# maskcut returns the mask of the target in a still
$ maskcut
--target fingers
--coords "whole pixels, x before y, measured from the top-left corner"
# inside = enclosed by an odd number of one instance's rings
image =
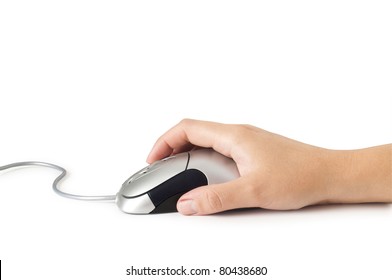
[[[170,155],[189,150],[196,146],[200,147],[211,148],[220,153],[235,160],[241,158],[235,148],[242,142],[244,136],[249,128],[243,126],[223,124],[213,122],[185,119],[172,128],[161,136],[154,145],[147,159],[148,164]],[[179,200],[177,204],[177,208],[179,212],[185,215],[205,215],[237,208],[255,207],[258,205],[256,189],[253,184],[246,183],[247,179],[244,176],[237,179],[223,184],[210,185],[197,188],[183,195]]]
[[[161,136],[154,145],[146,161],[150,163],[168,156],[174,153],[177,153],[189,150],[194,146],[213,148],[217,151],[229,157],[229,149],[230,145],[227,144],[228,138],[223,135],[228,135],[229,131],[228,125],[211,122],[185,119]]]
[[[223,184],[211,185],[197,188],[183,195],[179,200],[177,204],[177,208],[180,213],[184,215],[207,215],[232,209],[252,207],[257,207],[258,203],[257,198],[257,194],[252,189],[251,185],[247,185],[244,179],[240,178]]]

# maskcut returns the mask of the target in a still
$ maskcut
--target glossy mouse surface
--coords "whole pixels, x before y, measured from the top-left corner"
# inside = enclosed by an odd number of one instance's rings
[[[133,175],[123,183],[122,187],[117,194],[116,203],[121,210],[127,213],[136,214],[165,213],[177,211],[176,204],[179,198],[185,193],[197,187],[210,184],[224,183],[239,177],[239,173],[236,165],[233,160],[218,153],[211,149],[200,149],[171,156],[158,161],[144,168]]]

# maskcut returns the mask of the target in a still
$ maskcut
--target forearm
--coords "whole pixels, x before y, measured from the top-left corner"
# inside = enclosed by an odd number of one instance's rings
[[[327,182],[326,195],[326,202],[335,203],[355,203],[378,202],[384,202],[388,203],[392,202],[392,144],[363,149],[348,151],[330,151],[328,158],[328,171],[331,175]]]

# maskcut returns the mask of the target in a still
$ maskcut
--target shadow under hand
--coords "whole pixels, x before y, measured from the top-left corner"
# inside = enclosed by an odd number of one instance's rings
[[[378,203],[366,203],[362,204],[333,204],[313,205],[305,207],[300,209],[294,210],[272,210],[260,208],[245,208],[229,210],[224,212],[214,214],[214,216],[230,217],[237,216],[256,216],[295,215],[308,215],[319,214],[334,213],[338,212],[343,213],[352,212],[356,211],[361,213],[364,211],[368,212],[375,211],[381,211],[384,213],[390,212],[392,208],[392,204]]]

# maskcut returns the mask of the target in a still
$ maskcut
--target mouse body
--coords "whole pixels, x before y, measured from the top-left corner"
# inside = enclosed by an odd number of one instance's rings
[[[185,193],[197,187],[206,185],[223,183],[239,177],[239,173],[235,162],[231,159],[218,153],[211,149],[199,149],[174,155],[155,162],[137,172],[125,181],[116,196],[116,203],[123,212],[133,214],[142,214],[165,213],[177,211],[176,206],[178,199]]]

